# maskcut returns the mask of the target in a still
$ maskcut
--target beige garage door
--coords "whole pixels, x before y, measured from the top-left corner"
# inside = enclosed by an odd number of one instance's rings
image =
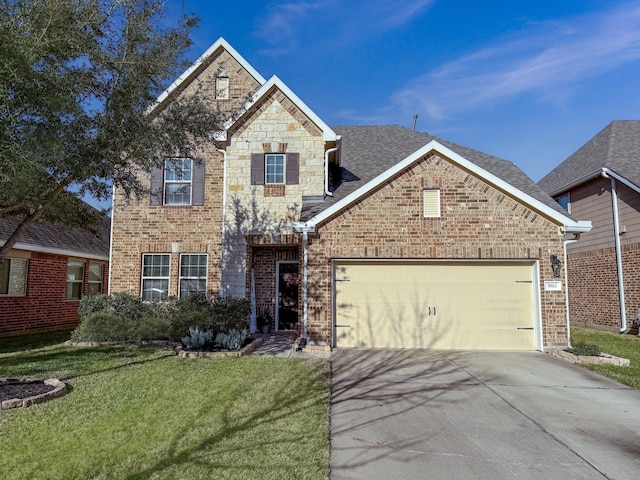
[[[372,262],[336,262],[335,267],[335,342],[337,347],[527,350],[535,350],[534,265],[506,262],[456,262],[436,263]]]

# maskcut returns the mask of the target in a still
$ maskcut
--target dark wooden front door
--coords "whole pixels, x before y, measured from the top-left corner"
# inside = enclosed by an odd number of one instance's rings
[[[278,306],[276,320],[276,330],[292,330],[297,329],[298,317],[299,272],[299,266],[298,262],[283,262],[277,262],[278,302]]]

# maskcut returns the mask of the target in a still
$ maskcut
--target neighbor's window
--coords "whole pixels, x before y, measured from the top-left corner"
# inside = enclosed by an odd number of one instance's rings
[[[229,77],[216,77],[216,99],[229,99]]]
[[[207,267],[207,254],[182,254],[180,258],[180,262],[179,297],[186,297],[196,292],[206,293]]]
[[[27,271],[28,260],[24,259],[4,258],[6,259],[0,260],[0,295],[26,295]]]
[[[423,191],[423,209],[424,217],[440,217],[440,189],[427,189]]]
[[[67,268],[66,297],[67,300],[79,300],[82,295],[82,290],[84,274],[84,263],[80,262],[70,261]]]
[[[89,264],[88,285],[88,295],[94,295],[102,293],[103,277],[103,265],[99,264]]]
[[[285,154],[267,154],[265,157],[265,184],[285,184],[285,179],[284,174],[285,158]]]
[[[164,201],[165,205],[191,205],[192,178],[192,159],[169,159],[165,163]]]
[[[568,193],[556,198],[557,203],[570,213],[570,197],[569,193]]]
[[[170,266],[170,254],[143,254],[142,279],[142,300],[151,300],[155,298],[164,298],[168,297]]]

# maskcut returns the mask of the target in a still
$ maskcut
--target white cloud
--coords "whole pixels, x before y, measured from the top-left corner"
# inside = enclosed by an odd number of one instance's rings
[[[634,4],[592,15],[570,19],[563,22],[552,22],[534,25],[512,37],[498,39],[494,45],[486,47],[416,78],[393,96],[393,104],[404,110],[416,111],[416,107],[436,119],[445,117],[455,112],[490,104],[498,100],[526,93],[533,93],[548,98],[564,95],[572,86],[584,79],[593,77],[630,62],[640,60],[640,5]]]
[[[385,0],[310,0],[299,2],[274,2],[266,5],[267,14],[260,20],[255,33],[268,47],[263,51],[271,54],[290,52],[296,48],[300,39],[310,32],[315,36],[320,35],[324,38],[331,39],[348,37],[352,40],[356,38],[366,39],[374,35],[379,35],[407,24],[427,9],[436,0],[396,0],[392,2]]]

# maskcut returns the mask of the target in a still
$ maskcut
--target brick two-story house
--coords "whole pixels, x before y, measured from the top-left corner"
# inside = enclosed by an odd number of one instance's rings
[[[569,275],[571,320],[575,323],[616,328],[625,331],[630,327],[640,311],[640,121],[613,121],[601,131],[539,181],[539,185],[567,209],[572,215],[592,221],[594,228],[578,241],[567,246]]]
[[[155,194],[150,199],[128,202],[119,191],[114,197],[110,291],[128,291],[145,297],[187,295],[194,291],[251,298],[256,310],[271,313],[276,330],[296,329],[308,343],[333,347],[413,347],[535,350],[568,343],[564,281],[554,275],[550,258],[563,256],[563,235],[588,231],[590,226],[571,217],[512,163],[399,126],[329,127],[276,76],[266,81],[228,43],[220,39],[158,99],[158,110],[178,95],[207,91],[214,107],[242,112],[227,123],[215,142],[202,145],[194,158],[167,158],[165,166],[143,179]]]

